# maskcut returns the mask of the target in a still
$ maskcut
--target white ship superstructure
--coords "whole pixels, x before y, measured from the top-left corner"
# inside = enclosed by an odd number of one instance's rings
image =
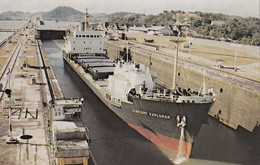
[[[76,31],[73,36],[68,36],[65,38],[65,42],[64,49],[65,49],[67,53],[74,54],[106,54],[106,52],[104,49],[104,43],[107,39],[104,37],[103,36],[101,32],[97,31]]]
[[[129,63],[118,62],[117,66],[115,67],[114,74],[109,76],[108,81],[108,91],[112,93],[115,97],[120,96],[125,98],[131,89],[135,89],[136,92],[137,90],[137,94],[140,94],[143,86],[145,86],[148,90],[152,90],[154,87],[154,82],[151,75],[148,70],[146,72],[144,64],[133,63],[127,62]]]

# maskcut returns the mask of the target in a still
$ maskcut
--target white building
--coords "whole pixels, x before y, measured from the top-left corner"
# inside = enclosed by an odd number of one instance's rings
[[[144,27],[145,26],[140,27],[132,26],[134,27],[130,27],[127,29],[131,32],[135,32],[134,33],[136,32],[139,33],[137,32],[142,33],[147,33],[148,32],[148,28]]]
[[[173,35],[173,32],[170,28],[162,26],[153,26],[149,28],[148,29],[149,32],[148,33],[158,34],[159,36],[159,34],[167,36],[168,35]]]
[[[220,26],[225,24],[225,21],[213,21],[212,20],[211,25],[219,25]]]

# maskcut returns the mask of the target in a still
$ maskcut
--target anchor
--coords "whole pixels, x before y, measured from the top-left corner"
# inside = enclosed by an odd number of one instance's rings
[[[185,156],[183,156],[183,144],[185,136],[184,133],[184,127],[186,126],[186,122],[187,120],[185,116],[180,117],[178,114],[176,118],[177,124],[177,128],[178,126],[181,130],[179,142],[178,151],[176,159],[174,160],[174,164],[181,164],[182,162],[187,160]]]
[[[185,116],[181,117],[178,115],[177,115],[176,119],[177,123],[177,127],[184,128],[186,125],[186,117]]]

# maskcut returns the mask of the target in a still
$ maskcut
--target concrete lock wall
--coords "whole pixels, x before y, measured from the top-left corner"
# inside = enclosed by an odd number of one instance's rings
[[[259,125],[260,119],[260,104],[259,100],[260,96],[259,91],[259,84],[256,90],[245,85],[243,85],[243,81],[238,79],[234,83],[232,78],[229,78],[229,74],[213,69],[215,70],[206,67],[198,66],[179,60],[178,71],[177,85],[183,88],[191,88],[196,91],[198,91],[203,81],[203,72],[207,72],[205,73],[207,88],[214,87],[215,92],[218,94],[217,100],[211,109],[209,115],[217,118],[221,122],[235,129],[240,126],[251,132],[253,131],[256,125]],[[148,66],[150,60],[152,64],[150,71],[152,75],[156,77],[156,83],[171,89],[172,89],[174,64],[173,59],[164,59],[158,58],[158,55],[154,55],[148,54],[144,52],[136,51],[133,47],[131,50],[131,54],[134,60],[138,62],[142,63]],[[106,42],[105,47],[108,52],[108,56],[112,59],[117,58],[120,50],[124,50],[122,46],[118,46],[113,43]],[[250,82],[247,82],[249,85],[250,87]]]

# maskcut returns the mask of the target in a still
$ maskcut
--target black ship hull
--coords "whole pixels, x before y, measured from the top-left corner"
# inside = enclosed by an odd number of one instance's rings
[[[66,69],[76,72],[81,78],[93,91],[110,109],[132,127],[149,140],[161,148],[177,153],[179,147],[181,132],[181,128],[177,126],[177,116],[181,117],[185,116],[187,120],[184,133],[184,139],[182,147],[182,155],[189,158],[191,151],[192,147],[193,139],[198,133],[202,124],[207,123],[208,116],[207,114],[214,102],[201,104],[189,103],[179,103],[158,101],[148,100],[137,98],[133,98],[133,103],[129,102],[121,102],[121,106],[116,105],[111,101],[111,97],[100,90],[95,82],[89,74],[84,72],[84,69],[80,69],[81,67],[76,64],[71,60],[64,57],[64,64]]]

